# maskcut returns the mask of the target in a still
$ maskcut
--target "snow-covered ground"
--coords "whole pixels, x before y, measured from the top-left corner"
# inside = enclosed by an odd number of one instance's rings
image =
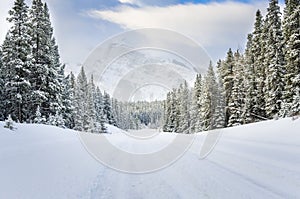
[[[222,130],[222,135],[218,143],[210,155],[205,160],[199,159],[199,151],[205,137],[206,133],[198,134],[192,146],[183,157],[168,167],[158,171],[145,174],[130,174],[116,171],[105,166],[96,161],[86,150],[82,144],[77,132],[43,125],[23,125],[17,124],[17,131],[11,131],[3,128],[4,123],[0,123],[0,198],[33,199],[38,198],[120,198],[124,199],[157,198],[186,198],[190,199],[209,198],[300,198],[300,120],[287,119],[275,121],[269,121]],[[167,146],[174,138],[176,134],[163,133],[159,134],[148,129],[140,133],[148,131],[153,137],[149,139],[136,139],[125,134],[120,130],[114,127],[108,127],[112,134],[98,135],[103,138],[105,137],[121,149],[133,152],[151,152]],[[139,132],[129,132],[137,136]]]

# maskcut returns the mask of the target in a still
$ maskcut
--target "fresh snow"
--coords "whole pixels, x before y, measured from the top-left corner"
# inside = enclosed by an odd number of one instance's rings
[[[145,174],[131,174],[119,172],[103,165],[96,161],[86,150],[79,138],[79,133],[72,130],[62,129],[56,127],[33,124],[16,124],[17,129],[13,131],[3,128],[4,122],[0,123],[0,198],[29,198],[33,199],[62,198],[120,198],[124,199],[157,198],[186,198],[190,199],[209,198],[300,198],[300,119],[294,120],[287,118],[286,119],[262,122],[243,126],[229,128],[222,130],[221,138],[212,152],[205,160],[199,158],[200,149],[207,133],[198,133],[193,144],[183,157],[168,167],[159,171]],[[108,131],[112,134],[98,135],[106,137],[118,147],[124,150],[137,153],[156,151],[169,144],[177,134],[167,133],[159,133],[149,129],[139,131],[142,133],[150,133],[153,137],[149,139],[135,139],[119,129],[108,125]],[[130,135],[137,135],[138,131],[129,132]]]

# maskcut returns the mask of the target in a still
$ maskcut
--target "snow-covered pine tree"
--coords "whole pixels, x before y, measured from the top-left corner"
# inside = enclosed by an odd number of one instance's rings
[[[62,115],[57,111],[55,115],[50,114],[49,119],[48,117],[47,123],[48,125],[57,126],[63,128],[65,128],[65,122]]]
[[[182,87],[182,83],[179,88],[174,90],[173,101],[172,100],[173,105],[172,105],[174,108],[174,114],[175,118],[174,123],[174,131],[177,133],[183,133],[181,132],[180,131],[180,122],[181,114],[180,110],[181,112],[180,99],[180,95]]]
[[[244,77],[244,66],[244,59],[242,55],[237,51],[234,55],[235,60],[235,64],[233,70],[234,71],[233,78],[233,84],[231,96],[229,100],[228,107],[228,109],[230,113],[229,121],[228,122],[228,126],[234,126],[244,124],[244,115],[246,111],[245,108],[245,90],[244,92],[245,87],[244,82],[245,84]]]
[[[66,95],[69,94],[69,98],[71,105],[71,110],[69,119],[70,120],[66,119],[65,118],[67,125],[69,120],[70,123],[69,124],[69,128],[72,129],[75,127],[75,113],[76,115],[75,106],[75,101],[76,93],[75,95],[76,89],[76,80],[75,75],[71,72],[67,78],[68,85],[66,89],[67,91]],[[68,117],[67,115],[66,117]]]
[[[65,126],[70,129],[74,127],[73,122],[74,124],[74,118],[73,114],[74,108],[73,104],[74,98],[74,89],[73,85],[75,80],[74,81],[74,77],[72,73],[68,75],[68,76],[64,78],[63,69],[62,67],[61,78],[62,79],[60,83],[62,86],[61,90],[62,90],[61,96],[62,100],[62,106],[61,113],[65,122]]]
[[[252,114],[257,116],[255,120],[255,121],[259,121],[262,119],[258,117],[263,117],[263,119],[266,115],[265,110],[265,93],[264,89],[265,89],[266,67],[265,61],[266,41],[266,36],[267,30],[263,28],[264,26],[263,18],[260,10],[259,9],[256,13],[256,17],[254,26],[254,30],[252,34],[253,36],[251,44],[251,49],[249,53],[250,54],[246,54],[246,58],[248,62],[249,62],[251,58],[251,53],[253,58],[253,68],[255,77],[254,79],[253,86],[256,84],[257,89],[256,94],[257,92],[256,98],[257,99],[252,102],[256,101],[256,107],[251,110],[250,110]]]
[[[165,101],[164,102],[164,119],[163,130],[164,132],[168,132],[172,131],[170,130],[170,126],[171,120],[170,122],[171,110],[171,92],[168,92],[167,95],[167,97]]]
[[[64,65],[62,65],[60,61],[60,57],[58,47],[56,43],[56,41],[53,35],[53,30],[50,19],[50,15],[48,7],[46,3],[44,3],[44,10],[45,22],[47,25],[45,26],[46,30],[45,31],[49,36],[50,40],[49,49],[50,59],[49,70],[48,74],[49,74],[48,80],[47,78],[46,81],[48,85],[48,91],[49,95],[47,104],[49,104],[49,111],[51,115],[56,114],[57,111],[60,112],[62,111],[63,102],[62,95],[63,90],[61,89],[63,88],[62,84],[65,77],[64,70]]]
[[[251,113],[257,115],[256,119],[259,121],[266,117],[266,96],[265,98],[266,93],[265,90],[266,70],[268,66],[266,59],[267,43],[266,43],[268,31],[265,26],[265,22],[261,13],[259,9],[256,13],[256,18],[254,26],[252,45],[252,49],[251,50],[254,58],[254,70],[256,75],[257,97],[257,111],[253,113]]]
[[[222,65],[221,74],[224,86],[224,94],[226,111],[225,112],[225,127],[226,125],[227,127],[230,116],[230,110],[228,109],[229,101],[231,97],[233,84],[233,76],[234,58],[233,53],[231,49],[228,50],[226,58]]]
[[[56,115],[56,112],[62,113],[66,111],[63,102],[63,91],[65,82],[64,67],[60,62],[58,48],[56,44],[55,39],[53,36],[53,29],[51,24],[49,10],[47,4],[45,4],[40,0],[33,0],[30,12],[30,31],[32,50],[32,64],[30,80],[32,87],[32,96],[31,111],[35,110],[37,106],[40,106],[41,114],[47,118],[51,115]]]
[[[300,102],[299,98],[300,94],[300,0],[286,0],[286,6],[284,10],[283,30],[285,46],[286,73],[284,78],[285,82],[284,101],[284,107],[282,109],[283,116],[294,116],[300,114]]]
[[[2,49],[0,45],[0,121],[3,121],[5,119],[4,114],[5,107],[4,104],[4,97],[3,99],[4,95],[4,70],[5,70],[3,66],[2,59]]]
[[[114,118],[112,110],[111,99],[109,94],[105,92],[104,91],[103,102],[103,109],[104,117],[107,123],[115,126],[116,124],[115,118]]]
[[[97,124],[98,126],[98,130],[96,130],[100,133],[108,133],[107,129],[105,125],[105,121],[103,113],[102,115],[101,113],[100,120]]]
[[[202,88],[201,101],[202,106],[201,107],[201,112],[202,130],[204,130],[204,131],[213,129],[215,125],[215,118],[214,118],[217,105],[217,91],[218,93],[216,78],[213,67],[212,63],[211,61],[206,75],[207,76],[205,76]]]
[[[253,35],[249,33],[248,37],[248,41],[246,46],[245,55],[245,62],[244,71],[245,79],[244,77],[245,95],[245,101],[244,99],[245,107],[245,114],[243,115],[245,124],[246,123],[252,123],[260,120],[257,118],[259,110],[258,108],[257,95],[258,95],[257,88],[257,81],[258,79],[256,75],[255,66],[254,64],[256,57],[254,57],[253,48],[252,49],[253,43]]]
[[[44,11],[44,6],[41,0],[33,0],[31,9],[29,13],[30,23],[30,32],[32,51],[32,66],[30,76],[30,80],[32,87],[32,91],[31,102],[30,107],[32,111],[32,117],[34,117],[33,111],[38,109],[37,108],[39,105],[40,113],[44,116],[49,117],[49,106],[46,105],[49,96],[48,91],[48,85],[46,81],[49,75],[48,73],[49,69],[50,58],[49,47],[50,42],[49,33],[47,32],[47,28],[46,19]]]
[[[217,102],[215,111],[214,116],[215,120],[214,127],[216,129],[225,127],[225,105],[224,90],[222,78],[220,76],[220,71],[219,71],[222,67],[222,62],[220,59],[217,64],[218,80],[217,85],[217,89],[216,98]]]
[[[189,133],[191,132],[190,127],[190,93],[187,82],[185,80],[184,83],[180,85],[180,90],[178,98],[179,100],[179,106],[180,111],[179,120],[178,132],[183,133]]]
[[[178,120],[178,113],[177,115],[178,107],[177,97],[176,95],[177,91],[178,90],[174,89],[170,92],[169,93],[169,101],[167,107],[168,108],[170,113],[168,113],[167,118],[168,116],[166,127],[165,127],[167,132],[177,132]]]
[[[5,109],[4,116],[11,115],[12,119],[20,122],[24,122],[28,120],[30,114],[28,104],[30,102],[31,90],[31,85],[29,80],[30,74],[30,70],[32,65],[31,60],[31,51],[29,30],[29,26],[28,7],[23,0],[15,0],[13,7],[9,12],[9,16],[8,20],[12,25],[7,34],[4,42],[2,47],[3,53],[2,61],[5,69],[2,73],[3,81],[4,79],[5,85],[3,91],[4,105]]]
[[[83,131],[87,130],[88,126],[87,98],[88,94],[87,90],[88,87],[87,78],[83,67],[82,67],[76,81],[75,96],[74,101],[75,125],[74,129],[79,131]]]
[[[97,85],[96,89],[95,94],[94,104],[95,102],[95,114],[98,130],[99,133],[107,133],[107,128],[105,126],[105,119],[103,111],[103,106],[104,108],[103,101],[103,96],[101,91],[99,87]]]
[[[46,119],[44,115],[43,117],[40,111],[40,107],[38,106],[36,110],[35,117],[33,121],[34,123],[41,124],[45,124],[46,123]]]
[[[120,111],[120,107],[119,103],[117,99],[112,98],[111,101],[112,105],[112,109],[113,117],[114,118],[116,123],[115,126],[119,127],[119,125],[118,125],[120,122],[121,118]]]
[[[93,75],[92,75],[89,83],[88,84],[87,99],[86,104],[87,102],[87,109],[88,123],[88,127],[87,132],[95,133],[99,133],[97,131],[97,122],[95,106],[95,96],[96,92],[93,77]]]
[[[277,116],[279,111],[280,111],[283,97],[284,86],[284,79],[283,79],[285,71],[285,65],[283,49],[283,36],[281,27],[280,8],[278,4],[278,0],[270,0],[264,28],[267,33],[266,42],[267,47],[265,56],[266,72],[265,90],[266,92],[265,98],[266,102],[266,113],[268,118],[272,118]]]
[[[97,85],[95,93],[95,111],[96,121],[99,122],[101,121],[101,117],[103,114],[103,97],[100,89]]]
[[[202,78],[201,74],[197,74],[196,79],[194,84],[192,101],[191,118],[191,127],[193,132],[200,132],[201,130],[201,113],[200,115],[201,108],[201,104],[200,100],[201,96],[202,80]]]

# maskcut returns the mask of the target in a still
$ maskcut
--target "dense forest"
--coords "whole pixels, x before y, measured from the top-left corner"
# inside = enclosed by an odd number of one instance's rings
[[[270,0],[269,6],[265,17],[263,17],[260,10],[257,11],[253,32],[249,34],[247,43],[244,54],[238,50],[234,53],[231,48],[227,53],[225,60],[219,60],[216,67],[218,73],[215,74],[213,66],[211,62],[207,72],[203,77],[200,73],[197,77],[192,90],[187,87],[187,83],[182,84],[179,88],[168,93],[167,99],[165,104],[164,131],[173,132],[183,132],[187,133],[196,132],[245,124],[281,117],[288,117],[295,116],[300,114],[300,0],[286,0],[286,4],[282,21],[279,4],[277,0]]]
[[[76,78],[73,73],[65,75],[65,65],[61,63],[57,44],[53,35],[53,28],[51,24],[48,6],[40,0],[33,0],[30,9],[23,0],[16,0],[13,7],[9,12],[8,20],[12,25],[7,34],[0,51],[1,58],[0,63],[0,120],[4,120],[10,116],[15,121],[22,123],[37,123],[53,125],[69,128],[81,131],[94,132],[106,132],[105,123],[117,126],[124,129],[136,129],[140,128],[144,125],[158,126],[160,122],[162,106],[162,102],[155,102],[151,103],[143,102],[135,104],[133,103],[123,103],[111,98],[108,93],[100,90],[94,83],[93,77],[87,78],[83,67]]]
[[[47,4],[39,0],[33,0],[31,8],[23,0],[15,0],[13,8],[9,12],[8,20],[11,26],[0,49],[0,120],[4,120],[9,117],[20,123],[37,123],[48,124],[83,131],[98,133],[106,132],[105,122],[123,129],[138,129],[147,126],[153,128],[163,127],[165,132],[174,132],[189,133],[250,123],[273,118],[300,115],[300,5],[299,0],[287,0],[282,19],[277,0],[271,0],[265,18],[258,9],[253,32],[248,35],[248,41],[244,52],[228,50],[225,60],[219,60],[216,67],[218,73],[215,74],[213,63],[211,63],[205,75],[198,74],[193,88],[191,90],[186,83],[168,93],[167,98],[164,102],[121,102],[110,97],[108,93],[102,91],[95,84],[92,76],[87,78],[83,66],[77,77],[72,73],[65,75],[65,66],[60,60],[59,51],[53,33],[53,29]]]

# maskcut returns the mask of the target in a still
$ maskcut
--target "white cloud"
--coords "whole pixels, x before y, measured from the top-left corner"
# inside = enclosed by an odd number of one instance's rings
[[[148,6],[140,8],[136,8],[128,6],[122,6],[118,7],[113,10],[97,10],[89,11],[90,16],[111,22],[119,25],[125,29],[147,28],[148,27],[170,29],[184,34],[193,38],[205,47],[213,47],[225,45],[229,47],[236,47],[239,45],[244,45],[246,36],[252,29],[255,17],[255,13],[258,8],[266,9],[267,3],[256,3],[250,4],[228,1],[221,3],[199,4],[181,4],[164,7]]]
[[[0,42],[1,44],[3,40],[4,42],[5,37],[7,32],[10,27],[10,25],[7,21],[6,19],[8,16],[8,12],[11,8],[13,4],[13,1],[9,0],[2,0],[0,4]]]
[[[125,4],[129,4],[136,5],[140,4],[138,0],[118,0],[120,3]]]

